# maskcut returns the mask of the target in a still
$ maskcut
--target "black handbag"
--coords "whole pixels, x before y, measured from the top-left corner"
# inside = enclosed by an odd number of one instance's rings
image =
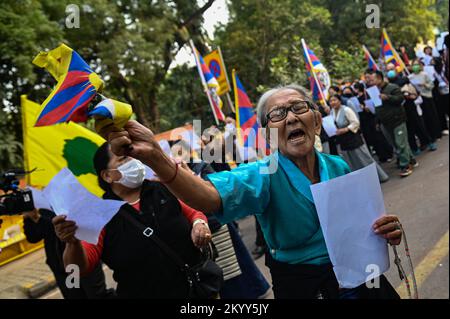
[[[153,241],[180,269],[186,276],[187,282],[189,286],[189,291],[188,298],[193,299],[208,299],[217,298],[224,281],[223,270],[213,261],[217,255],[217,251],[212,243],[212,242],[206,247],[209,249],[202,249],[202,260],[198,265],[190,266],[183,261],[180,256],[158,237],[154,233],[153,229],[146,226],[123,210],[118,212],[127,220],[138,229],[141,234],[146,238]]]

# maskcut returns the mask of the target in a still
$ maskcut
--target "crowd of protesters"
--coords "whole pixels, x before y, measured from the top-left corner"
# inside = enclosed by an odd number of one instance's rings
[[[152,131],[131,120],[124,131],[110,133],[107,142],[98,149],[93,164],[97,172],[99,185],[105,190],[104,198],[127,201],[120,211],[104,228],[96,244],[89,244],[76,238],[77,224],[44,209],[24,214],[26,236],[32,243],[45,238],[47,260],[57,279],[58,285],[66,298],[190,298],[189,286],[184,274],[158,246],[151,244],[136,232],[135,223],[151,226],[163,241],[191,267],[202,261],[202,248],[213,243],[216,247],[216,261],[223,272],[224,282],[216,298],[261,298],[268,292],[269,285],[251,257],[241,238],[236,220],[252,215],[256,217],[256,249],[252,252],[255,258],[265,255],[272,277],[275,298],[399,298],[385,277],[381,276],[382,289],[369,291],[362,285],[354,289],[340,289],[334,274],[314,205],[306,191],[309,185],[345,174],[376,162],[380,183],[390,179],[379,163],[396,161],[401,177],[409,176],[419,164],[416,158],[421,152],[437,150],[436,141],[448,134],[449,83],[444,54],[434,57],[432,48],[426,47],[422,58],[410,59],[404,47],[399,49],[407,69],[401,70],[393,64],[387,64],[384,71],[366,70],[364,79],[330,87],[326,104],[314,103],[304,88],[294,85],[278,87],[268,91],[260,98],[258,105],[258,121],[262,128],[278,128],[278,152],[280,169],[270,176],[258,174],[258,169],[267,165],[266,158],[248,163],[240,160],[235,148],[218,162],[191,161],[199,155],[191,151],[186,163],[167,157],[155,143]],[[397,226],[398,217],[387,214],[374,223],[375,231],[393,245],[398,245],[403,237]],[[64,286],[65,276],[64,267],[70,264],[78,265],[84,278],[82,290],[75,294]],[[224,147],[228,138],[236,139],[236,120],[234,114],[228,114],[222,138],[201,137],[203,149],[210,143],[221,143]],[[320,115],[332,117],[337,128],[336,136],[329,137],[321,126]],[[113,270],[117,288],[115,292],[106,289],[102,262]],[[367,87],[378,87],[383,105],[370,108]],[[144,164],[152,168],[159,178],[154,181],[144,180]],[[424,71],[425,66],[433,66],[434,73]],[[300,208],[305,214],[295,214]]]
[[[362,80],[356,80],[352,83],[346,83],[339,86],[331,86],[328,92],[329,99],[327,105],[320,105],[323,117],[331,113],[338,129],[337,136],[328,137],[325,131],[321,131],[321,141],[324,146],[323,150],[328,153],[342,156],[348,163],[352,170],[356,170],[373,162],[372,155],[381,163],[390,162],[395,159],[400,172],[399,176],[406,177],[412,174],[414,168],[419,166],[416,157],[424,151],[437,151],[436,141],[449,134],[448,118],[449,108],[449,85],[447,67],[445,63],[445,52],[435,53],[432,47],[426,46],[423,51],[423,55],[414,59],[409,58],[404,47],[401,56],[406,67],[405,71],[392,63],[387,64],[384,71],[369,69],[365,72]],[[370,99],[366,89],[375,86],[379,89],[382,102],[382,106],[369,108]],[[387,181],[389,176],[378,166],[378,171],[381,183]],[[357,98],[357,106],[353,97]]]

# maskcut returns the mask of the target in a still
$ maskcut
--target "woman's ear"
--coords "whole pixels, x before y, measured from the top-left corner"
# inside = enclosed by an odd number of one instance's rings
[[[111,181],[113,181],[111,176],[110,175],[109,171],[105,169],[106,170],[102,170],[100,174],[101,178],[106,182],[110,184],[113,182]]]
[[[316,110],[314,110],[314,125],[315,135],[320,135],[320,134],[322,127],[322,117],[320,112]]]

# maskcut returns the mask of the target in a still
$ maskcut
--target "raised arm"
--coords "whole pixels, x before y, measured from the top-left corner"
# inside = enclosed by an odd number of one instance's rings
[[[112,152],[119,156],[127,155],[138,159],[153,169],[160,179],[173,194],[189,206],[200,211],[208,213],[219,211],[221,207],[221,199],[218,192],[212,184],[193,175],[189,172],[183,169],[165,154],[154,137],[152,131],[135,121],[129,121],[121,132],[111,132],[108,137]]]

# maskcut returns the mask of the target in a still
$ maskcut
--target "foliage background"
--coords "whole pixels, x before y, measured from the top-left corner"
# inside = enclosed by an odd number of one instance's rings
[[[20,94],[27,94],[30,99],[42,103],[55,82],[47,73],[31,65],[32,58],[41,50],[49,50],[64,42],[79,52],[107,83],[105,94],[132,104],[138,119],[157,132],[180,126],[194,118],[212,124],[213,120],[207,100],[202,90],[196,69],[183,65],[169,68],[180,49],[192,38],[199,51],[204,55],[210,49],[220,45],[229,71],[236,69],[253,102],[264,89],[283,83],[295,82],[307,85],[300,39],[304,38],[330,72],[333,81],[356,79],[366,66],[361,49],[361,44],[368,46],[374,56],[378,56],[380,36],[380,29],[366,29],[366,4],[378,4],[381,10],[381,26],[386,27],[395,45],[406,44],[411,51],[417,42],[434,40],[434,27],[445,31],[448,27],[448,0],[269,0],[227,0],[230,18],[227,24],[216,27],[214,40],[209,39],[203,27],[203,14],[215,0],[202,1],[188,0],[84,0],[2,0],[0,4],[0,98],[2,102],[0,109],[0,171],[8,167],[22,166],[22,138],[20,114]],[[65,28],[66,8],[70,4],[77,4],[80,9],[80,29]]]

